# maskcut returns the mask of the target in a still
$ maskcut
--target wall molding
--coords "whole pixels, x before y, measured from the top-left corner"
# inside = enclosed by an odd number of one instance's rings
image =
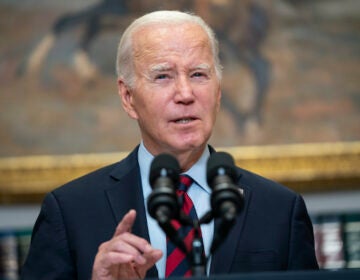
[[[244,168],[279,182],[300,193],[327,191],[360,189],[360,141],[354,142],[314,143],[260,146],[223,147],[216,147],[216,151],[226,151],[233,155],[237,165]],[[126,156],[128,152],[114,153],[29,156],[0,158],[0,204],[23,203],[39,203],[47,192],[73,179],[106,165],[119,161]]]

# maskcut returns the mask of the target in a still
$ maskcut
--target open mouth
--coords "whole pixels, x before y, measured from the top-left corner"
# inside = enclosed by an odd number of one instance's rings
[[[176,123],[181,124],[186,124],[196,119],[192,118],[181,118],[183,119],[179,119],[175,121]]]

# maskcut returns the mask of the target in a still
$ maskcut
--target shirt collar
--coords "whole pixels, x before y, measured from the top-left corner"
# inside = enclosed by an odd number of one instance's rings
[[[145,201],[150,194],[152,190],[149,181],[149,176],[151,163],[154,157],[151,153],[147,150],[142,141],[141,140],[140,146],[138,152],[138,160],[140,168],[141,178],[144,197]],[[210,151],[207,147],[197,162],[186,172],[184,174],[191,176],[196,184],[210,195],[211,191],[207,183],[206,176],[206,167],[207,161],[210,155]]]

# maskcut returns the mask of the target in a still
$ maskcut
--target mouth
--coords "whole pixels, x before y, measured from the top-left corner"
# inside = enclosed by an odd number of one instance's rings
[[[189,117],[185,117],[187,118],[183,118],[175,120],[175,123],[180,124],[186,124],[191,122],[195,120],[195,118]]]

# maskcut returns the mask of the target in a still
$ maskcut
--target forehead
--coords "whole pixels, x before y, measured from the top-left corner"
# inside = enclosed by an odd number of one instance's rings
[[[193,56],[198,56],[205,57],[211,56],[211,48],[209,39],[207,34],[202,27],[195,23],[183,23],[179,24],[171,23],[167,25],[156,23],[140,28],[133,34],[133,52],[135,60],[152,59],[157,59],[166,57],[179,56],[183,58]]]

